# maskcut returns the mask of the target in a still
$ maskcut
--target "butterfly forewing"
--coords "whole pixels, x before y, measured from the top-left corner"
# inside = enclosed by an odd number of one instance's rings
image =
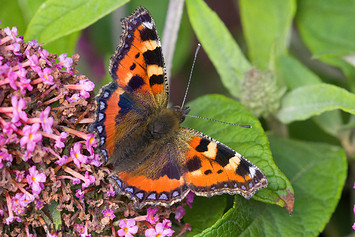
[[[145,105],[154,106],[161,108],[165,108],[168,101],[168,83],[165,75],[164,62],[160,41],[155,25],[154,21],[149,12],[144,7],[139,7],[133,14],[128,17],[121,20],[123,27],[123,32],[121,38],[121,43],[118,47],[115,53],[111,58],[109,68],[110,73],[114,81],[122,88],[132,95],[136,100]]]
[[[267,180],[264,174],[254,165],[241,155],[225,145],[195,130],[187,128],[182,128],[179,132],[191,148],[186,151],[186,161],[184,167],[184,174],[185,180],[189,188],[197,195],[208,196],[225,193],[234,194],[240,194],[248,199],[258,190],[267,186]]]

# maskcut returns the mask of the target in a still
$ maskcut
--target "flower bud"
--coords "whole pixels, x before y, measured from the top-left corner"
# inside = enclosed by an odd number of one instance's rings
[[[245,74],[245,78],[241,86],[241,93],[240,100],[243,105],[257,117],[261,116],[265,118],[272,114],[276,113],[280,105],[281,96],[282,97],[286,91],[286,87],[278,85],[276,75],[272,72],[268,70],[264,72],[257,69],[252,69]]]

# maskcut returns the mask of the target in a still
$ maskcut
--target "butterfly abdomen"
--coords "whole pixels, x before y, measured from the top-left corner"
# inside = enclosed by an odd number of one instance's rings
[[[116,159],[110,159],[107,164],[113,167],[116,171],[126,170],[129,167],[135,167],[140,164],[140,162],[150,156],[165,144],[171,142],[180,128],[180,124],[182,113],[178,111],[170,109],[159,109],[155,111],[152,111],[150,116],[128,136],[122,140],[116,142],[114,152],[112,155]]]

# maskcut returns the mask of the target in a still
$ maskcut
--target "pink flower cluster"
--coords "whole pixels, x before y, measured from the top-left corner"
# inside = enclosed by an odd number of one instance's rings
[[[154,215],[158,212],[158,208],[153,208],[149,207],[147,211],[147,215],[146,219],[152,226],[155,225],[155,227],[146,229],[144,233],[146,237],[159,237],[172,236],[175,231],[171,229],[172,224],[170,220],[166,219],[164,219],[162,223],[158,223],[159,217]],[[122,219],[119,223],[119,227],[122,228],[117,231],[118,236],[123,237],[133,237],[138,231],[138,226],[136,226],[136,222],[135,219]]]
[[[162,222],[159,222],[160,217],[157,214],[160,209],[149,207],[147,210],[147,214],[144,220],[149,223],[149,228],[144,231],[145,237],[161,237],[172,236],[175,231],[171,229],[173,223],[169,219],[163,218]],[[121,237],[133,237],[138,231],[138,226],[136,226],[136,219],[122,219],[119,223],[120,230],[117,231],[117,234]],[[175,213],[175,219],[179,221],[182,219],[186,212],[184,208],[181,205],[176,208]],[[192,207],[191,204],[193,201],[194,193],[190,192],[187,196],[186,201],[190,208]],[[189,227],[185,228],[189,230]]]
[[[171,229],[172,224],[170,220],[164,218],[162,223],[158,223],[159,219],[159,217],[157,216],[153,216],[158,212],[158,208],[153,208],[149,207],[147,211],[147,216],[146,221],[155,226],[154,228],[148,228],[145,232],[145,236],[148,237],[154,237],[159,236],[163,237],[168,236],[172,236],[175,231]]]
[[[35,213],[34,209],[40,209],[54,200],[64,207],[70,199],[58,199],[56,192],[64,194],[59,188],[68,183],[74,185],[81,183],[81,189],[77,189],[76,196],[81,204],[88,188],[96,182],[97,178],[95,167],[99,167],[101,163],[98,155],[94,153],[96,142],[93,134],[87,134],[87,130],[81,131],[76,130],[77,124],[74,120],[80,117],[88,103],[93,104],[92,92],[94,84],[85,77],[76,75],[75,64],[77,56],[69,57],[65,54],[60,55],[56,61],[56,55],[51,54],[35,41],[24,42],[22,37],[18,37],[17,27],[11,28],[0,29],[0,171],[4,177],[0,185],[5,195],[0,197],[0,217],[5,225],[15,225],[15,221],[22,222]],[[73,106],[67,98],[76,94],[83,99],[80,104]],[[81,117],[81,123],[90,123],[90,118]],[[29,223],[25,222],[25,233],[29,234]],[[47,232],[48,237],[56,234]],[[70,169],[70,165],[76,169]]]
[[[159,212],[158,208],[149,207],[147,210],[146,215],[142,216],[137,216],[133,218],[129,219],[121,219],[118,225],[120,229],[115,233],[121,237],[132,237],[138,234],[143,234],[147,237],[165,237],[172,236],[175,232],[172,228],[172,221],[163,216],[163,212]],[[182,231],[191,230],[189,223],[181,226],[180,221],[186,212],[184,208],[181,205],[177,207],[172,206],[173,213],[175,213],[175,223],[180,224]],[[89,236],[88,231],[87,224],[81,223],[83,224],[76,224],[74,230],[81,236]],[[106,218],[112,222],[116,217],[115,213],[114,215],[115,210],[111,208],[106,209],[102,210],[103,217],[102,221]],[[185,205],[187,203],[191,208],[191,204],[193,201],[194,193],[190,192],[187,196]],[[136,223],[140,221],[140,224]]]

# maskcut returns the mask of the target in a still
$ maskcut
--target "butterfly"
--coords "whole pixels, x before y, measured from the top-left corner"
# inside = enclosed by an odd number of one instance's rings
[[[182,108],[178,106],[167,108],[169,91],[161,45],[154,21],[149,12],[143,7],[138,7],[133,14],[121,20],[123,27],[120,44],[110,60],[109,71],[113,81],[102,87],[95,99],[96,106],[95,119],[90,128],[96,135],[100,155],[111,172],[107,179],[115,188],[117,193],[128,197],[133,200],[135,208],[139,209],[148,204],[153,205],[169,206],[184,199],[190,191],[198,195],[207,197],[224,193],[235,194],[240,194],[248,199],[261,188],[267,187],[268,183],[266,177],[262,171],[237,152],[216,140],[193,129],[180,126],[190,110],[186,107]]]

